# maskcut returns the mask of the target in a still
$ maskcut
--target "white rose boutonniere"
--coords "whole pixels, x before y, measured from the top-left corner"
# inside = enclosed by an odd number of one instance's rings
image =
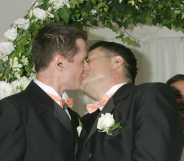
[[[101,114],[100,118],[98,119],[97,128],[99,132],[105,132],[109,135],[112,135],[112,132],[123,127],[122,122],[118,122],[114,120],[113,115],[114,114],[107,113],[105,114]]]
[[[80,136],[82,129],[83,126],[81,121],[78,117],[78,120],[79,124],[77,128],[78,138]]]

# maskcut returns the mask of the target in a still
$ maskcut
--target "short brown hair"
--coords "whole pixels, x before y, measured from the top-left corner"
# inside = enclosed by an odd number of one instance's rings
[[[177,74],[175,75],[166,81],[166,84],[171,85],[173,83],[177,81],[184,80],[184,74]]]
[[[85,42],[87,39],[87,33],[84,31],[74,27],[70,26],[65,26],[62,24],[49,24],[41,29],[37,34],[33,40],[32,47],[32,57],[36,72],[37,72],[41,69],[46,68],[56,53],[61,54],[65,57],[68,58],[72,58],[76,53],[78,49],[77,45],[76,44],[76,40],[80,38],[84,40]]]
[[[90,51],[99,47],[105,50],[106,55],[109,56],[118,55],[122,57],[125,61],[125,63],[123,71],[124,74],[128,80],[128,82],[135,83],[135,79],[137,74],[137,61],[134,55],[130,49],[126,47],[121,44],[114,42],[102,41],[98,41],[100,42],[97,42],[90,47],[89,50]]]

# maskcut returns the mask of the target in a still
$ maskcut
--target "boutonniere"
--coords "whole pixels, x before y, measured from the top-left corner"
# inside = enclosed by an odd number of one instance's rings
[[[82,129],[83,126],[81,121],[78,117],[78,125],[77,129],[78,137],[80,136]]]
[[[121,121],[115,121],[113,117],[113,114],[107,113],[105,114],[101,114],[100,118],[98,119],[97,128],[99,132],[105,132],[109,135],[112,135],[113,131],[118,130],[116,129],[121,129],[123,126]]]

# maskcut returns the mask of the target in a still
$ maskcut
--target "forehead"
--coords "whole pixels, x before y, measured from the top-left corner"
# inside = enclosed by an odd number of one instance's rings
[[[76,39],[76,43],[77,47],[81,49],[82,48],[84,48],[86,51],[86,41],[81,38],[77,38],[79,39]]]
[[[100,56],[104,56],[105,54],[105,52],[99,47],[94,49],[90,51],[89,50],[88,57],[89,58],[95,58]]]
[[[174,82],[170,85],[174,91],[178,91],[179,92],[184,91],[184,80],[181,80]]]
[[[184,80],[178,80],[180,81],[173,82],[171,85],[171,86],[176,87],[184,88]]]
[[[83,54],[87,54],[86,41],[80,38],[76,40],[76,44],[78,49],[78,52],[81,53],[82,51]]]
[[[68,59],[70,60],[74,61],[72,60],[76,61],[80,60],[79,61],[84,59],[87,55],[86,42],[86,41],[80,38],[81,39],[77,39],[76,42],[76,44],[78,49],[76,53],[74,54],[76,55],[72,55],[74,56]]]

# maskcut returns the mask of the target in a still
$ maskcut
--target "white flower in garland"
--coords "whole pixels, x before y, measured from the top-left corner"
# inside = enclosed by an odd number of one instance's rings
[[[22,66],[23,65],[18,62],[18,58],[16,57],[12,58],[14,59],[10,59],[10,66],[13,70],[14,71],[20,71]]]
[[[29,19],[22,18],[18,18],[18,19],[14,21],[14,25],[18,26],[18,28],[25,30],[27,30],[30,24],[30,23]]]
[[[3,59],[1,60],[6,61],[8,59],[8,55],[12,53],[13,50],[14,52],[14,47],[13,43],[9,42],[1,42],[0,45],[0,59]]]
[[[24,56],[22,56],[21,61],[23,64],[24,65],[28,65],[28,58]]]
[[[53,18],[54,18],[54,15],[50,13],[52,11],[51,7],[49,7],[46,12],[48,16],[48,17]]]
[[[44,20],[47,16],[47,14],[45,10],[38,8],[34,8],[32,11],[33,15],[38,19],[40,20]]]
[[[0,81],[0,99],[2,99],[10,95],[20,92],[25,89],[30,82],[33,78],[33,77],[28,78],[26,77],[22,77],[16,80],[11,83],[8,83],[4,81]]]
[[[17,29],[15,28],[10,28],[12,29],[7,30],[4,34],[5,37],[11,41],[14,41],[17,37]]]
[[[0,99],[1,99],[12,94],[12,90],[13,92],[11,84],[8,83],[4,81],[0,81]]]
[[[23,65],[18,62],[18,58],[16,57],[12,58],[14,59],[10,59],[10,67],[11,67],[13,72],[12,75],[17,78],[19,79],[20,77],[20,72]]]
[[[98,12],[94,9],[93,9],[90,11],[92,15],[98,14],[96,13]]]
[[[49,0],[49,5],[50,3],[55,10],[56,10],[60,8],[64,8],[63,7],[65,4],[69,9],[70,7],[70,5],[68,0]]]
[[[12,89],[12,93],[17,93],[25,89],[30,82],[31,80],[31,78],[22,77],[16,80],[11,83]]]

